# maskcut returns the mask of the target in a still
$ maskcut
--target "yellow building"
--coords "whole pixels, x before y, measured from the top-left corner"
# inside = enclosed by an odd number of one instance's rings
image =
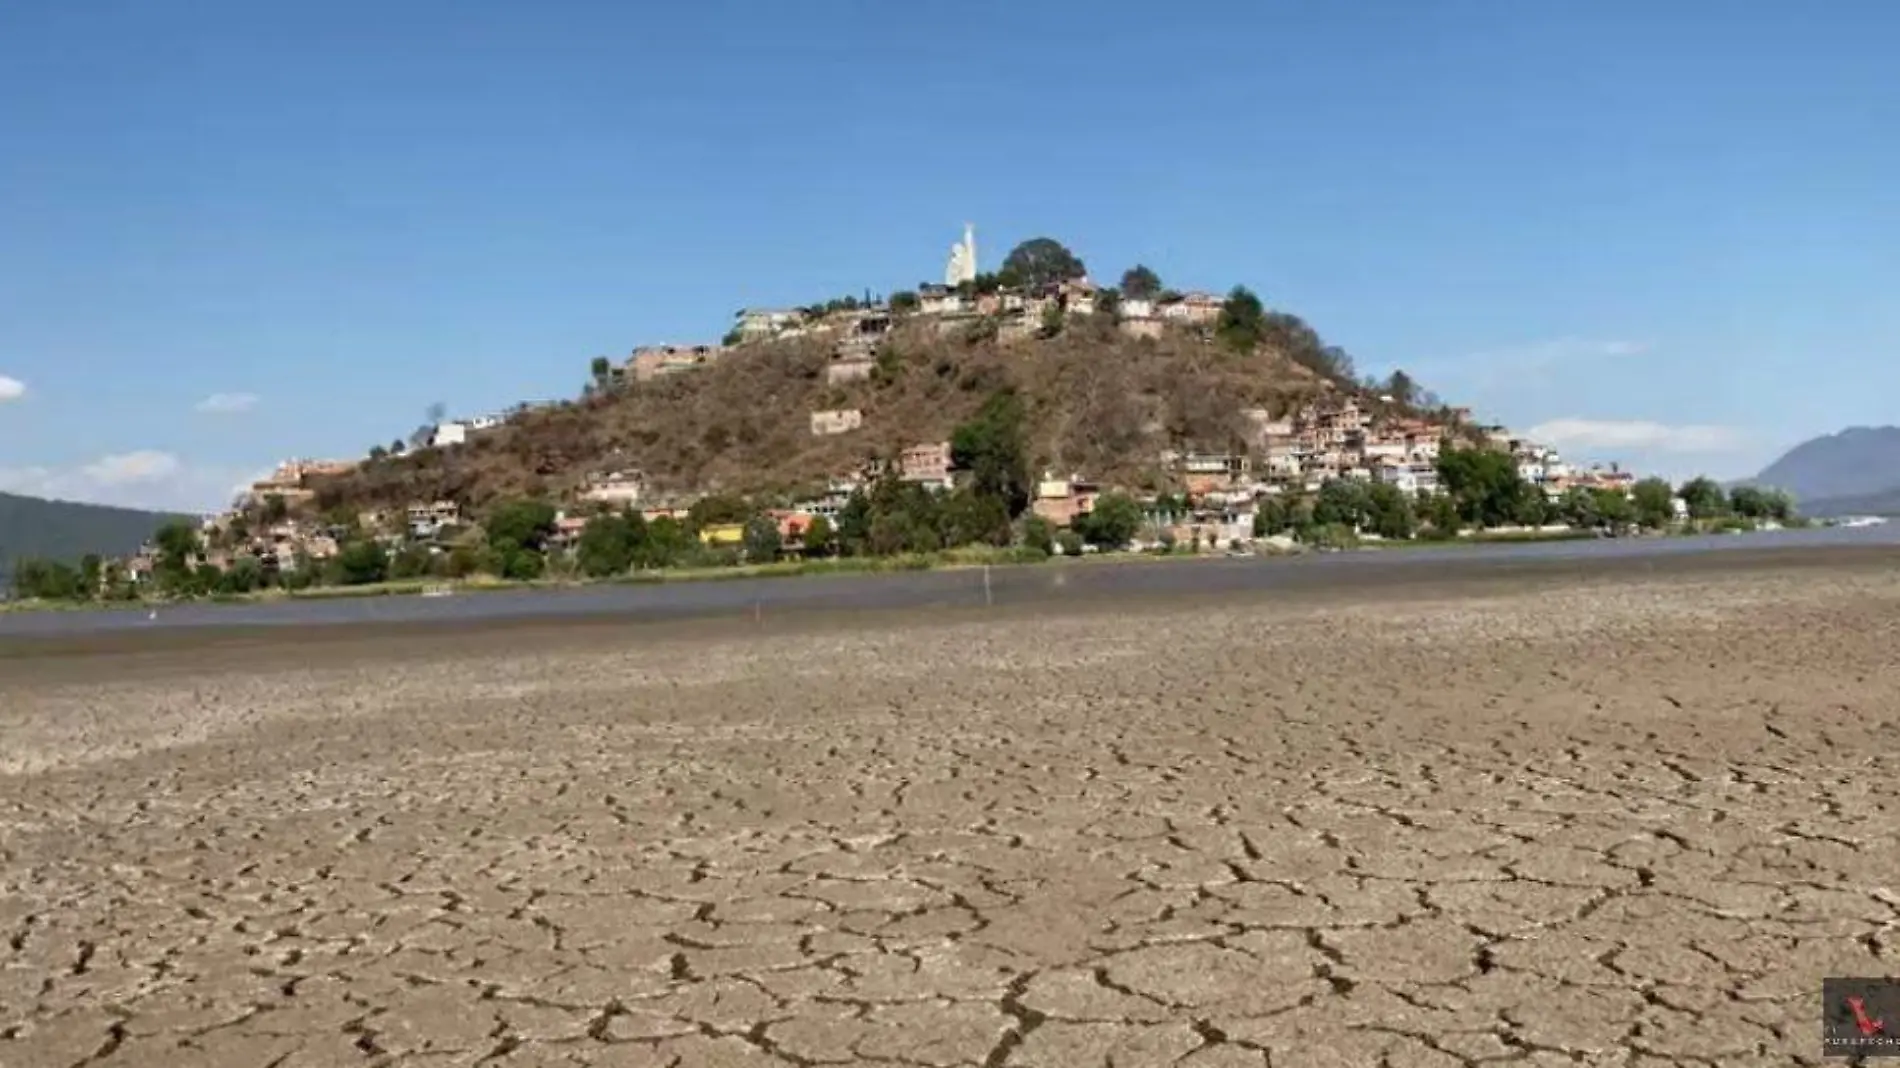
[[[744,539],[744,524],[718,524],[708,526],[700,531],[700,538],[703,544],[718,546],[742,544]]]

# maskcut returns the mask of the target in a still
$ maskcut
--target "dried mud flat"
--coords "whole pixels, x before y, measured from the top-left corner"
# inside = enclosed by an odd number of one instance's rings
[[[0,1066],[707,1065],[1148,1066],[1819,1064],[1819,977],[1890,972],[1900,876],[1894,812],[1900,568],[1862,564],[1417,593],[1167,605],[1137,614],[1005,612],[659,630],[592,626],[299,644],[294,631],[248,647],[108,651],[0,664]]]

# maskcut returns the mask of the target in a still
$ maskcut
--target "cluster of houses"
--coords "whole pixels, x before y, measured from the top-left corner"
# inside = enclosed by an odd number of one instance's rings
[[[880,343],[900,319],[927,320],[939,334],[949,335],[984,320],[995,322],[998,340],[1008,343],[1033,339],[1054,308],[1066,315],[1098,315],[1100,289],[1085,277],[1039,287],[976,293],[967,286],[923,285],[906,300],[830,310],[751,308],[740,311],[727,343],[660,344],[637,347],[624,362],[610,370],[612,382],[641,382],[703,368],[749,345],[767,341],[811,337],[832,341],[828,381],[834,384],[870,377]],[[1169,326],[1210,326],[1218,320],[1224,299],[1211,293],[1192,292],[1152,298],[1120,298],[1114,313],[1118,329],[1129,336],[1156,338]]]
[[[1160,462],[1174,472],[1192,504],[1191,515],[1165,517],[1186,526],[1176,534],[1228,541],[1250,539],[1253,510],[1265,497],[1314,492],[1337,478],[1392,485],[1413,496],[1437,491],[1437,460],[1446,425],[1417,417],[1394,417],[1339,396],[1283,416],[1259,408],[1245,412],[1249,438],[1244,449],[1228,453],[1162,454]],[[964,240],[953,246],[943,281],[885,301],[843,302],[820,309],[745,308],[722,344],[643,345],[607,372],[605,386],[644,381],[703,368],[749,345],[777,339],[811,337],[829,341],[828,381],[837,384],[870,377],[883,343],[900,320],[921,321],[947,335],[982,321],[995,324],[999,341],[1032,338],[1054,311],[1079,316],[1103,314],[1110,304],[1086,277],[1033,287],[978,289],[974,229],[966,226]],[[205,562],[221,567],[246,554],[285,572],[335,555],[350,530],[306,517],[315,479],[352,470],[359,461],[290,460],[252,486],[239,510],[204,520]],[[853,494],[884,473],[933,489],[949,490],[957,481],[948,441],[916,443],[885,464],[875,462],[832,478],[824,490],[773,514],[789,547],[797,548],[814,516],[835,521]],[[1556,497],[1575,487],[1629,491],[1635,476],[1612,467],[1577,467],[1553,450],[1491,425],[1474,431],[1515,458],[1521,478]],[[652,499],[638,471],[602,471],[589,477],[557,521],[556,545],[577,540],[589,514],[603,507],[640,510],[650,519],[685,516],[685,501]],[[1119,296],[1112,306],[1116,328],[1134,337],[1158,337],[1168,327],[1208,327],[1218,320],[1224,301],[1213,293],[1191,292],[1149,297]],[[421,501],[393,514],[370,510],[357,516],[354,528],[391,544],[407,541],[443,547],[466,522],[454,501]],[[1083,474],[1045,474],[1034,490],[1033,513],[1063,528],[1090,512],[1105,487]],[[452,449],[504,425],[514,413],[439,421],[412,438],[413,445]],[[814,436],[848,435],[865,425],[860,408],[810,411],[810,431]],[[699,531],[709,544],[737,543],[744,531],[734,524]],[[157,555],[150,547],[125,563],[134,579],[151,573]],[[1470,426],[1470,412],[1453,409],[1450,421]],[[276,498],[289,507],[257,507]],[[248,510],[254,525],[237,527]]]
[[[1159,458],[1185,491],[1188,511],[1176,512],[1160,499],[1147,500],[1157,536],[1164,529],[1178,540],[1224,544],[1251,540],[1254,511],[1263,499],[1314,492],[1336,479],[1389,484],[1412,496],[1437,492],[1436,462],[1448,427],[1417,417],[1391,417],[1347,397],[1315,403],[1280,417],[1258,408],[1244,413],[1251,437],[1244,450],[1222,453],[1163,453]],[[349,525],[311,517],[299,506],[314,499],[313,479],[349,471],[357,461],[296,459],[287,461],[253,485],[239,509],[202,520],[203,555],[192,563],[224,568],[247,556],[285,575],[334,556],[346,538],[359,531],[393,547],[406,542],[445,548],[468,521],[458,503],[446,500],[413,502],[400,511],[365,510]],[[873,461],[831,479],[823,490],[770,513],[788,550],[797,552],[814,517],[823,517],[834,524],[854,494],[886,474],[937,491],[951,491],[959,480],[949,441],[916,443],[888,461]],[[640,511],[648,519],[686,519],[691,499],[654,497],[639,471],[615,470],[591,474],[557,518],[551,545],[557,549],[576,543],[590,516],[603,508]],[[1613,466],[1580,466],[1565,461],[1556,450],[1512,434],[1502,426],[1479,426],[1472,432],[1515,459],[1519,475],[1554,499],[1577,487],[1629,492],[1636,476]],[[1091,511],[1108,486],[1082,473],[1044,473],[1034,488],[1032,513],[1063,529]],[[709,545],[735,545],[744,538],[743,526],[726,523],[701,529],[697,535]],[[842,413],[814,413],[813,433],[848,433],[858,422]],[[137,582],[156,568],[157,549],[149,546],[123,563],[126,574]],[[1453,409],[1451,419],[1469,424],[1469,412]]]

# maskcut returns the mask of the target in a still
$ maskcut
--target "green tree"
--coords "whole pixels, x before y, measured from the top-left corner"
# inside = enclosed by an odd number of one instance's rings
[[[484,524],[484,530],[490,547],[503,554],[518,550],[539,554],[556,528],[557,511],[550,503],[540,500],[525,499],[506,502],[491,511]]]
[[[1153,270],[1142,264],[1136,264],[1122,274],[1119,289],[1128,299],[1151,300],[1161,293],[1163,288],[1160,277]]]
[[[943,518],[944,498],[920,485],[887,474],[874,482],[866,496],[867,527],[863,551],[876,555],[935,552],[943,547],[943,535],[946,525]]]
[[[247,555],[236,558],[222,573],[218,587],[220,592],[228,594],[241,594],[264,588],[267,577],[262,564],[256,557]]]
[[[938,508],[942,540],[946,546],[985,544],[1005,547],[1011,540],[1010,518],[1005,503],[1000,497],[978,493],[970,488],[961,488],[946,496]]]
[[[1055,529],[1051,523],[1039,515],[1030,515],[1023,523],[1022,543],[1024,547],[1043,556],[1053,555],[1055,546]]]
[[[401,548],[390,558],[389,575],[391,579],[404,580],[421,578],[431,574],[433,567],[433,556],[426,546],[410,542]]]
[[[1083,262],[1061,243],[1046,237],[1037,237],[1023,242],[1015,247],[1004,260],[1000,274],[1013,280],[1017,285],[1037,288],[1087,276]]]
[[[1604,525],[1604,520],[1598,508],[1595,494],[1585,487],[1573,487],[1567,491],[1557,504],[1556,515],[1561,521],[1578,530],[1598,529]]]
[[[1686,507],[1690,518],[1700,520],[1718,518],[1728,513],[1729,498],[1720,485],[1706,476],[1699,476],[1684,483],[1678,492]]]
[[[611,362],[606,356],[597,356],[592,359],[590,367],[591,378],[597,386],[604,386],[610,378],[612,367]]]
[[[1292,525],[1287,506],[1281,497],[1263,497],[1256,502],[1253,524],[1253,537],[1258,538],[1274,537],[1286,533]]]
[[[1542,527],[1550,516],[1549,500],[1541,489],[1527,482],[1520,481],[1516,498],[1511,507],[1511,518],[1514,523],[1527,527]]]
[[[757,511],[753,504],[740,496],[728,494],[709,494],[698,499],[688,508],[688,523],[696,530],[704,530],[713,526],[746,523]]]
[[[1367,525],[1371,532],[1385,539],[1404,540],[1412,538],[1416,532],[1417,518],[1411,499],[1395,485],[1381,482],[1372,484],[1366,491]]]
[[[633,563],[635,548],[626,516],[616,513],[607,513],[592,517],[585,526],[576,547],[576,562],[583,574],[595,578],[611,577],[626,572]]]
[[[1074,529],[1064,529],[1057,534],[1056,541],[1063,555],[1068,556],[1078,556],[1082,554],[1085,542],[1081,535]]]
[[[188,594],[195,590],[195,559],[203,549],[197,526],[187,521],[180,520],[166,523],[154,534],[153,543],[159,552],[154,566],[155,578],[161,589],[171,593]]]
[[[1338,525],[1359,530],[1369,524],[1369,500],[1367,488],[1359,482],[1346,479],[1332,479],[1322,485],[1313,509],[1312,522],[1321,526]]]
[[[1602,525],[1613,533],[1621,533],[1635,525],[1638,519],[1637,509],[1630,495],[1614,489],[1595,489],[1590,491],[1595,509]]]
[[[86,600],[83,590],[83,581],[79,572],[63,562],[33,558],[16,561],[12,576],[13,596],[25,600]]]
[[[1780,491],[1748,485],[1734,487],[1729,496],[1729,506],[1736,515],[1751,519],[1785,521],[1792,515],[1792,503],[1788,495]]]
[[[1117,289],[1104,287],[1096,291],[1093,303],[1095,312],[1103,316],[1111,318],[1118,316],[1120,312],[1122,300],[1122,295]]]
[[[1058,336],[1062,331],[1066,322],[1065,310],[1060,304],[1051,303],[1044,309],[1038,331],[1038,337],[1047,340]]]
[[[1012,389],[1005,389],[991,395],[974,417],[956,428],[951,439],[952,462],[957,468],[970,471],[972,488],[978,495],[996,497],[1004,502],[1007,515],[1014,518],[1024,512],[1029,500],[1029,478],[1024,437],[1025,414],[1020,396]]]
[[[1252,352],[1266,337],[1266,318],[1264,306],[1260,298],[1245,286],[1236,286],[1230,292],[1221,309],[1216,325],[1216,335],[1225,346],[1236,352]]]
[[[663,568],[675,566],[683,562],[696,545],[691,530],[670,516],[663,516],[645,524],[644,537],[635,537],[634,565],[643,568]],[[633,523],[635,518],[629,517],[629,524]]]
[[[500,552],[495,570],[501,578],[518,581],[530,581],[540,578],[546,570],[546,559],[541,552],[523,548],[510,548]]]
[[[1448,492],[1431,494],[1425,503],[1424,513],[1432,536],[1439,539],[1455,538],[1462,528],[1461,510],[1455,497]]]
[[[743,544],[745,561],[752,563],[770,563],[776,561],[782,549],[782,540],[777,520],[767,514],[755,514],[744,523]]]
[[[1637,522],[1645,528],[1660,529],[1668,525],[1674,518],[1674,490],[1668,482],[1660,478],[1652,477],[1637,482],[1629,493]]]
[[[1479,527],[1493,527],[1515,522],[1522,511],[1524,483],[1519,474],[1514,460],[1508,453],[1488,448],[1442,447],[1436,465],[1442,487],[1455,500],[1462,522]]]
[[[1108,549],[1120,549],[1126,547],[1140,530],[1144,517],[1140,504],[1126,493],[1110,492],[1098,497],[1092,509],[1078,518],[1075,524],[1076,531],[1087,543]]]
[[[831,522],[824,515],[813,515],[806,527],[802,541],[804,554],[809,557],[827,557],[833,552],[835,535]]]
[[[868,496],[861,488],[851,493],[838,514],[837,537],[840,551],[847,556],[864,555],[868,550],[872,515]]]
[[[918,295],[912,291],[905,290],[892,293],[888,302],[890,308],[893,313],[901,315],[912,313],[918,309],[920,302]]]
[[[349,543],[340,549],[333,561],[334,570],[337,582],[343,585],[366,585],[383,581],[387,578],[389,563],[388,554],[382,546],[372,541],[363,540]]]
[[[94,552],[82,556],[78,570],[79,594],[88,600],[100,596],[105,582],[104,570],[105,566],[102,557]]]
[[[288,516],[288,505],[284,497],[279,494],[270,494],[265,497],[263,504],[263,519],[268,524],[275,524],[283,522]]]

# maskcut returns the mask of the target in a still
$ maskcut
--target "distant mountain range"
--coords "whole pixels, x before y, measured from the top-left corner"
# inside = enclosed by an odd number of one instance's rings
[[[90,553],[108,556],[130,555],[166,521],[181,517],[162,513],[82,503],[57,501],[0,493],[0,591],[4,591],[14,561],[24,558],[44,558],[73,562]]]
[[[1900,426],[1855,427],[1800,443],[1761,471],[1750,483],[1780,489],[1794,496],[1803,514],[1820,517],[1860,514],[1900,515]]]

